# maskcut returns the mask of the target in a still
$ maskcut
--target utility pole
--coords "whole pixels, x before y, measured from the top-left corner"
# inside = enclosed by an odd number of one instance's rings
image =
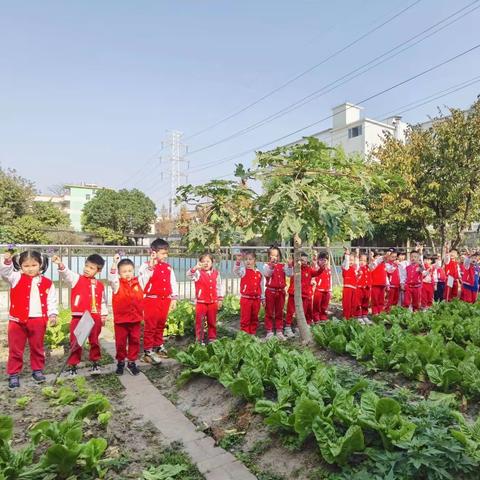
[[[187,171],[189,163],[184,157],[188,150],[187,146],[181,142],[183,133],[175,130],[167,131],[167,136],[165,142],[162,142],[162,149],[164,149],[168,152],[165,159],[169,164],[170,190],[168,209],[170,218],[172,218],[178,213],[178,209],[175,204],[176,191],[179,186],[186,183],[188,176]]]

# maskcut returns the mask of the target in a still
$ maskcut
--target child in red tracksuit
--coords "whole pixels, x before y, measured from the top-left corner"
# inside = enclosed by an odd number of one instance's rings
[[[435,285],[434,278],[434,268],[432,264],[432,257],[425,256],[423,261],[424,269],[422,273],[423,277],[421,295],[421,306],[423,310],[429,308],[433,305]]]
[[[403,306],[406,308],[411,308],[415,311],[419,310],[421,299],[422,276],[423,268],[423,262],[419,252],[413,251],[410,255],[410,262],[406,269],[405,289]]]
[[[290,274],[291,270],[288,266],[281,262],[282,258],[279,248],[275,247],[271,247],[268,251],[269,262],[264,264],[263,273],[265,277],[266,284],[265,289],[265,318],[266,340],[270,339],[276,334],[277,338],[282,341],[287,340],[283,333],[283,315],[285,300],[286,276]]]
[[[46,379],[43,373],[45,363],[44,340],[48,320],[52,326],[56,323],[58,313],[56,291],[52,281],[42,275],[48,266],[48,259],[36,251],[28,251],[12,257],[11,252],[6,252],[0,259],[0,275],[10,286],[10,306],[8,328],[8,351],[7,373],[9,377],[9,388],[12,389],[20,387],[19,375],[23,366],[23,358],[25,346],[28,339],[30,351],[30,362],[34,381],[42,384]]]
[[[317,263],[322,272],[316,277],[316,282],[313,300],[313,319],[314,323],[318,323],[320,321],[327,321],[328,319],[327,312],[331,297],[332,287],[331,270],[328,264],[328,254],[325,252],[320,252],[317,259]]]
[[[58,266],[59,275],[71,288],[71,295],[70,306],[72,313],[72,319],[70,323],[70,355],[67,362],[70,367],[68,374],[72,376],[77,376],[77,366],[80,362],[82,357],[82,346],[78,345],[74,331],[84,313],[88,311],[94,320],[94,325],[88,338],[90,346],[89,359],[92,363],[90,371],[94,376],[101,373],[99,363],[101,356],[99,337],[102,328],[105,324],[108,313],[103,283],[95,278],[101,271],[105,263],[104,259],[97,253],[87,256],[82,274],[73,272],[63,264],[59,256],[52,257],[52,262]]]
[[[206,253],[199,257],[199,263],[187,272],[187,277],[195,282],[196,300],[196,340],[205,345],[204,321],[207,320],[208,333],[208,342],[212,342],[216,340],[216,318],[218,309],[222,307],[223,293],[223,286],[221,280],[219,271],[213,268],[213,258],[210,254]]]
[[[389,249],[389,255],[388,260],[385,265],[388,277],[388,282],[389,284],[387,296],[386,311],[390,312],[392,306],[396,306],[399,305],[400,299],[401,284],[399,263],[397,251],[394,249]]]
[[[476,292],[474,288],[475,280],[475,267],[468,253],[467,253],[461,257],[463,257],[463,262],[459,265],[460,272],[460,276],[462,284],[460,296],[461,300],[467,303],[475,303],[476,299]]]
[[[305,253],[301,253],[300,259],[301,275],[301,293],[304,312],[306,320],[308,325],[311,325],[313,318],[313,301],[312,278],[316,277],[321,273],[317,265],[311,267],[308,263],[308,255]],[[295,335],[292,329],[292,323],[295,312],[295,304],[294,293],[295,295],[294,274],[292,266],[292,268],[288,293],[289,294],[287,306],[287,310],[285,324],[285,336],[292,339]]]
[[[358,266],[357,259],[354,254],[351,254],[349,250],[345,248],[345,253],[344,260],[342,264],[343,288],[342,293],[342,305],[343,315],[346,320],[350,319],[356,315],[357,305],[357,278]]]
[[[236,276],[240,277],[240,329],[248,334],[255,335],[258,327],[258,317],[261,304],[264,300],[264,281],[262,273],[256,268],[256,256],[255,252],[247,252],[243,255],[241,254],[237,255],[236,261],[233,272]]]
[[[368,258],[366,254],[361,254],[357,248],[357,255],[359,258],[359,266],[357,274],[357,316],[359,323],[366,324],[370,324],[371,322],[368,317],[371,292],[371,272],[368,263]]]
[[[165,240],[158,238],[151,243],[151,257],[149,262],[143,264],[139,270],[139,279],[144,290],[144,299],[143,303],[144,315],[144,353],[143,360],[149,363],[156,364],[161,363],[161,358],[166,358],[167,354],[164,344],[164,332],[169,312],[175,309],[178,296],[178,286],[173,268],[166,262],[169,252],[169,244]]]
[[[444,293],[444,301],[450,301],[454,299],[454,298],[458,298],[459,290],[460,278],[460,274],[458,261],[458,253],[456,249],[451,249],[449,252],[447,245],[445,248],[444,263],[444,267],[446,278]]]
[[[372,260],[369,266],[371,271],[371,280],[372,284],[371,295],[371,303],[372,315],[377,315],[383,312],[385,308],[385,293],[387,282],[387,272],[385,262],[388,258],[388,254],[384,257],[378,252],[374,252]]]
[[[109,275],[109,279],[113,294],[112,299],[117,364],[116,375],[123,375],[125,367],[125,360],[128,360],[126,368],[129,373],[135,376],[141,373],[136,364],[138,358],[140,349],[141,323],[143,320],[143,290],[138,279],[135,275],[135,267],[133,262],[129,259],[124,259],[120,260],[120,255],[116,254]]]

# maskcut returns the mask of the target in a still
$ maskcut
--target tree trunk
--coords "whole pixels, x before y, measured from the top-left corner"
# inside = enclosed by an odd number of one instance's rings
[[[302,343],[307,344],[312,343],[312,337],[309,326],[307,324],[303,307],[301,284],[301,274],[300,257],[301,239],[297,233],[294,237],[294,285],[295,289],[294,293],[295,307],[295,314],[297,323],[299,330]]]

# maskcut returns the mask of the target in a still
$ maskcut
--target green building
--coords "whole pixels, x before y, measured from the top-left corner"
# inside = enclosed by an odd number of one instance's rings
[[[97,191],[102,188],[94,184],[70,185],[66,184],[65,186],[65,192],[64,197],[69,206],[67,211],[68,211],[72,225],[75,231],[82,231],[81,218],[83,209],[86,203],[93,198]]]

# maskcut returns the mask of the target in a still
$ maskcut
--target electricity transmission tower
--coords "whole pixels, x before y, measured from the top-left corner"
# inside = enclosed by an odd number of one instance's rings
[[[169,165],[168,173],[170,180],[170,191],[168,207],[169,216],[172,217],[178,213],[178,208],[175,204],[175,199],[177,188],[181,185],[186,183],[188,175],[187,172],[189,162],[184,158],[188,150],[187,146],[181,142],[183,133],[178,131],[173,130],[167,132],[166,140],[162,144],[162,148],[168,152],[165,157],[161,159],[161,161],[165,160]]]

